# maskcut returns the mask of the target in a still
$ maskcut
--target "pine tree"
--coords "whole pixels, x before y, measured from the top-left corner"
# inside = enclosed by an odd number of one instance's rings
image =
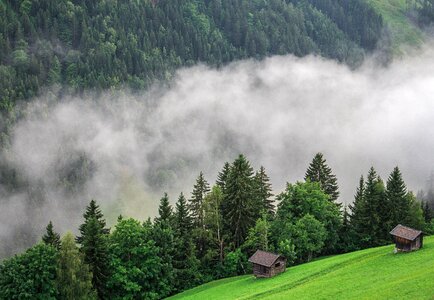
[[[195,227],[204,227],[204,215],[203,200],[206,195],[210,190],[209,184],[205,179],[201,171],[193,188],[192,197],[189,201],[189,206]]]
[[[365,184],[362,176],[355,196],[355,200],[351,209],[352,209],[351,224],[358,238],[359,248],[365,248],[383,244],[388,241],[388,236],[385,230],[388,229],[387,222],[388,217],[387,212],[387,203],[385,197],[385,192],[384,183],[378,175],[373,167],[371,167],[368,174]]]
[[[79,299],[87,300],[92,299],[96,299],[96,294],[92,287],[92,274],[89,270],[88,266],[84,263],[84,260],[75,243],[72,233],[68,233],[63,237],[58,260],[56,281],[60,299],[72,300]]]
[[[176,204],[176,209],[174,218],[175,238],[175,245],[173,263],[175,280],[174,281],[175,291],[179,292],[192,287],[200,283],[201,277],[199,268],[200,264],[199,260],[195,257],[195,249],[191,233],[192,225],[192,221],[187,206],[186,200],[183,194],[181,193]]]
[[[256,173],[254,178],[255,188],[255,196],[258,200],[257,206],[258,204],[258,211],[255,216],[255,219],[259,218],[262,211],[265,211],[269,217],[274,215],[275,210],[274,201],[270,198],[274,195],[270,192],[272,191],[270,180],[268,176],[265,172],[265,169],[262,165]]]
[[[254,225],[255,221],[253,213],[254,198],[253,195],[254,190],[253,177],[253,169],[243,154],[239,156],[233,163],[227,178],[224,196],[224,200],[222,204],[222,208],[223,218],[226,224],[226,228],[233,240],[235,247],[239,247],[244,241],[250,228]]]
[[[421,208],[423,212],[423,216],[425,221],[425,223],[429,224],[433,218],[431,209],[430,208],[428,202],[423,202],[422,200],[421,204]]]
[[[371,168],[368,174],[367,179],[365,193],[364,195],[366,207],[365,214],[365,220],[367,220],[367,226],[365,234],[370,236],[370,240],[367,245],[375,246],[380,245],[384,243],[384,229],[387,225],[387,220],[388,216],[383,214],[388,211],[380,207],[387,207],[385,196],[385,191],[384,184],[382,180],[377,174],[373,167]]]
[[[322,153],[317,153],[310,164],[306,172],[305,176],[305,180],[308,180],[312,182],[318,182],[325,193],[330,196],[330,201],[334,202],[338,199],[339,195],[337,180],[336,176],[332,173],[331,168],[327,165]],[[340,206],[342,204],[337,204]]]
[[[346,252],[353,251],[356,249],[355,240],[356,238],[354,232],[353,227],[350,221],[351,217],[351,216],[348,210],[347,206],[344,206],[342,225],[340,229],[339,236],[339,245],[340,243],[339,250],[341,252]]]
[[[398,167],[395,167],[388,179],[387,184],[386,197],[389,204],[390,214],[390,226],[393,227],[400,223],[404,223],[409,213],[410,209],[410,204],[407,197],[407,189],[402,177],[401,173]]]
[[[160,203],[158,211],[159,211],[159,215],[154,222],[159,223],[163,223],[170,224],[172,221],[172,208],[170,204],[168,194],[164,193],[163,197],[160,199]]]
[[[227,161],[224,165],[223,169],[218,173],[216,184],[220,187],[222,192],[224,193],[229,172],[230,172],[230,165]]]
[[[59,250],[60,248],[61,243],[60,240],[60,235],[53,230],[53,225],[51,221],[49,221],[49,223],[46,228],[46,232],[43,236],[42,239],[45,244],[50,245],[54,247]]]
[[[190,214],[188,209],[186,200],[183,194],[184,193],[181,193],[176,204],[175,219],[174,217],[175,229],[176,231],[178,236],[182,236],[189,235],[190,231],[192,227],[192,222]]]
[[[359,185],[356,190],[356,194],[355,195],[353,204],[349,206],[351,211],[350,222],[352,229],[357,233],[359,241],[366,241],[367,239],[366,225],[367,221],[365,211],[366,207],[366,203],[364,200],[365,182],[362,174],[359,181]]]
[[[108,268],[109,264],[108,253],[108,237],[109,229],[105,228],[106,221],[103,218],[103,214],[94,200],[92,200],[83,215],[85,220],[83,224],[79,228],[81,236],[77,237],[77,241],[81,246],[80,250],[84,255],[84,260],[86,264],[88,264],[93,275],[92,280],[92,284],[97,293],[98,299],[104,299],[106,296],[106,283],[109,277],[110,273]]]
[[[88,220],[92,218],[95,218],[99,223],[101,229],[101,233],[104,234],[108,234],[110,230],[104,227],[106,227],[106,222],[104,218],[103,220],[103,215],[99,207],[96,203],[96,201],[92,199],[87,207],[85,212],[83,215],[85,222],[84,224],[80,225],[79,230],[81,235],[76,238],[77,243],[81,244],[82,242],[82,237],[85,230],[86,224],[86,220]]]

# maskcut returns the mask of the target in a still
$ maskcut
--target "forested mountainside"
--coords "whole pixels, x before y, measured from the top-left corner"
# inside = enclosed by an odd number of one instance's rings
[[[383,24],[382,18],[363,0],[320,1],[316,0],[230,0],[226,1],[218,0],[153,0],[131,1],[104,0],[98,1],[73,0],[0,0],[0,108],[3,112],[11,110],[17,100],[34,97],[43,86],[62,84],[67,91],[78,91],[88,88],[102,89],[120,86],[125,83],[131,88],[142,88],[148,86],[154,79],[167,79],[175,68],[202,62],[217,67],[233,60],[251,57],[260,58],[268,55],[293,53],[298,56],[314,53],[355,65],[363,59],[364,52],[374,49],[381,35]]]

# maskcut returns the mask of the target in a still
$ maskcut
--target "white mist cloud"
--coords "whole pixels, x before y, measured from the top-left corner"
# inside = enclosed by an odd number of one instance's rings
[[[302,180],[307,166],[316,152],[323,152],[339,181],[342,202],[351,202],[360,174],[365,174],[372,164],[385,179],[395,165],[399,165],[410,188],[416,190],[422,187],[434,163],[434,54],[427,49],[412,57],[395,62],[386,68],[377,68],[370,61],[357,70],[351,70],[344,65],[316,57],[296,58],[292,56],[271,57],[261,62],[251,61],[237,62],[218,70],[201,66],[180,70],[168,88],[155,88],[140,95],[123,92],[113,95],[105,94],[97,96],[53,98],[48,95],[32,102],[26,108],[26,116],[14,127],[12,149],[2,157],[19,170],[21,176],[40,189],[38,196],[45,201],[36,208],[27,204],[32,201],[26,193],[7,194],[2,201],[0,241],[9,241],[12,232],[21,226],[23,217],[39,235],[50,218],[60,230],[77,228],[84,207],[92,197],[100,202],[107,216],[112,220],[120,213],[143,219],[156,214],[159,198],[164,191],[169,191],[173,202],[181,191],[189,195],[197,175],[202,170],[212,183],[225,161],[232,161],[238,153],[245,153],[255,168],[264,165],[270,176],[276,192],[280,192],[287,181]],[[65,179],[73,176],[66,171],[77,165],[84,166],[87,180],[71,191],[65,190]]]

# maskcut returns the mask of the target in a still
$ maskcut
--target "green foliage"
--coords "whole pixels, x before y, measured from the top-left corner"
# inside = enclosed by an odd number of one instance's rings
[[[192,220],[187,206],[187,202],[183,194],[184,193],[181,193],[176,204],[176,210],[174,216],[174,227],[178,236],[182,236],[189,235],[192,228]]]
[[[297,222],[301,219],[308,215],[314,218],[323,225],[326,230],[326,236],[321,250],[325,253],[331,253],[335,252],[338,245],[339,238],[338,234],[341,226],[341,214],[335,203],[330,202],[328,197],[320,187],[319,183],[307,181],[309,182],[298,182],[295,184],[288,184],[285,191],[277,196],[277,200],[280,201],[276,214],[276,217],[272,224],[273,241],[276,247],[281,240],[290,239],[296,247],[297,254],[298,259],[302,261],[309,257],[300,255],[303,253],[297,251],[297,245],[294,240],[296,236],[297,228]],[[298,225],[302,226],[303,222]]]
[[[304,216],[295,223],[294,230],[294,242],[296,246],[298,255],[302,258],[306,257],[306,261],[310,261],[312,259],[313,255],[318,253],[322,250],[327,234],[326,230],[323,224],[310,214],[307,214]]]
[[[171,207],[167,193],[164,193],[163,197],[160,200],[160,204],[158,209],[159,213],[159,215],[155,220],[156,223],[163,223],[170,224],[172,221],[173,214],[172,207]]]
[[[192,196],[189,202],[189,207],[194,223],[195,227],[204,227],[204,219],[203,202],[206,195],[210,190],[208,182],[205,179],[202,172],[200,172],[193,189]]]
[[[227,254],[224,261],[224,268],[225,276],[227,277],[234,276],[247,273],[246,272],[247,264],[247,259],[246,255],[242,252],[240,248],[238,248],[234,251],[232,251]]]
[[[164,269],[163,258],[158,255],[159,249],[151,238],[151,228],[141,225],[138,221],[131,219],[119,220],[110,238],[110,267],[112,274],[108,280],[107,285],[110,291],[110,299],[158,299],[164,296],[163,291],[167,290],[168,281],[164,276]]]
[[[161,282],[159,294],[162,299],[167,296],[172,292],[174,284],[174,278],[173,257],[175,252],[176,242],[173,230],[169,223],[165,222],[156,222],[153,226],[150,224],[144,225],[152,229],[150,239],[154,241],[156,246],[158,250],[157,254],[161,259]]]
[[[216,270],[211,266],[220,265],[223,263],[224,251],[224,245],[225,237],[223,233],[223,217],[221,211],[221,207],[224,197],[220,186],[217,185],[212,188],[210,193],[208,193],[204,200],[204,206],[206,230],[208,234],[210,247],[208,247],[207,251],[202,258],[202,268],[206,270],[209,273],[215,274]]]
[[[93,275],[92,280],[93,286],[97,293],[99,299],[104,298],[107,292],[106,288],[106,284],[109,277],[109,250],[108,237],[109,229],[105,228],[105,221],[102,213],[95,201],[91,200],[90,204],[86,207],[86,211],[83,215],[84,219],[84,223],[80,225],[79,230],[81,235],[77,237],[77,241],[81,246],[80,250],[84,256],[84,262],[88,264]]]
[[[29,249],[24,253],[3,261],[0,266],[0,299],[38,299],[42,300],[49,299],[56,299],[57,292],[56,285],[56,266],[57,252],[55,248],[47,244],[40,243]]]
[[[305,181],[318,182],[325,193],[330,197],[330,201],[336,201],[339,196],[338,186],[336,176],[332,173],[331,168],[327,165],[322,153],[317,153],[310,164],[306,172],[305,177]]]
[[[270,226],[265,213],[261,219],[257,219],[255,226],[250,229],[246,240],[242,248],[246,250],[248,254],[252,255],[256,250],[260,250],[267,251],[269,250],[269,233],[270,235],[269,228]]]
[[[63,238],[58,258],[56,283],[58,294],[60,299],[71,300],[85,300],[96,299],[96,294],[92,287],[92,274],[89,270],[89,267],[84,263],[84,259],[74,241],[74,237],[71,233],[67,233]]]
[[[42,240],[45,244],[53,246],[54,248],[59,249],[60,247],[61,242],[60,241],[60,235],[53,230],[53,225],[51,221],[50,221],[46,228],[46,233],[43,235]]]
[[[379,177],[373,167],[371,167],[365,183],[362,176],[359,185],[357,189],[354,202],[351,207],[352,213],[350,220],[352,229],[357,236],[358,244],[358,248],[364,248],[386,244],[391,241],[389,233],[396,225],[400,224],[405,225],[419,229],[423,229],[425,225],[425,221],[423,218],[423,213],[419,203],[411,192],[408,192],[400,171],[398,167],[395,167],[388,179],[386,188]]]
[[[355,65],[362,60],[364,51],[374,49],[382,31],[382,18],[364,1],[356,0],[346,1],[290,0],[257,1],[239,0],[230,1],[210,0],[199,2],[195,0],[175,1],[100,1],[90,4],[84,1],[53,1],[49,0],[33,1],[22,1],[18,4],[10,0],[1,1],[0,16],[0,67],[11,67],[7,78],[0,77],[0,107],[18,100],[36,95],[42,86],[65,82],[71,90],[79,92],[87,88],[106,89],[125,85],[140,88],[149,86],[155,79],[165,80],[171,77],[171,73],[179,67],[201,62],[216,66],[235,60],[249,57],[262,58],[269,55],[292,53],[299,56],[315,53]]]
[[[258,201],[257,206],[261,207],[261,211],[267,213],[269,217],[273,217],[275,208],[274,201],[270,198],[273,196],[272,191],[272,187],[268,176],[265,171],[265,169],[262,165],[256,173],[254,177],[254,190],[255,188],[254,194]],[[254,216],[257,218],[260,216]]]
[[[224,223],[227,231],[230,235],[235,246],[237,248],[243,243],[247,235],[249,228],[254,224],[255,220],[254,218],[257,213],[258,207],[254,207],[254,195],[253,172],[253,168],[252,168],[244,155],[240,155],[232,164],[226,183],[224,198],[222,205],[222,212],[224,216]]]

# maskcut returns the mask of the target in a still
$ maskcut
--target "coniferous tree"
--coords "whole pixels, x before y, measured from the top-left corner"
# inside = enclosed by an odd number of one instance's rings
[[[195,227],[199,227],[203,228],[205,224],[204,225],[204,220],[205,216],[204,215],[203,200],[206,195],[210,190],[208,182],[204,179],[203,172],[200,172],[193,190],[191,199],[189,201],[189,206]]]
[[[318,182],[325,193],[330,196],[330,201],[334,202],[338,199],[339,195],[337,180],[336,176],[332,172],[331,168],[327,165],[322,153],[317,153],[310,164],[306,172],[305,177],[306,182],[308,180],[312,182]],[[341,204],[338,205],[341,206]]]
[[[389,221],[391,227],[401,224],[405,223],[409,214],[410,208],[410,204],[408,198],[406,197],[407,193],[407,189],[402,177],[401,173],[398,167],[395,167],[388,179],[387,184],[386,196],[389,206],[390,216]]]
[[[57,275],[56,279],[57,287],[60,299],[71,300],[80,299],[85,300],[96,299],[96,294],[92,287],[92,274],[89,270],[88,265],[85,264],[83,257],[75,243],[73,235],[71,233],[67,233],[63,238],[59,254],[57,268]]]
[[[274,202],[271,198],[274,195],[270,192],[272,191],[270,180],[268,176],[265,171],[265,169],[262,165],[256,173],[254,178],[255,190],[255,198],[256,196],[258,201],[257,206],[259,207],[255,210],[260,214],[262,210],[267,213],[268,216],[273,216],[275,207]],[[255,220],[261,216],[256,213]]]
[[[108,237],[109,229],[105,228],[106,221],[103,219],[103,215],[99,207],[93,199],[86,208],[86,212],[84,214],[84,223],[80,225],[79,230],[81,235],[77,237],[77,241],[81,246],[80,250],[84,255],[84,262],[88,264],[93,275],[92,280],[92,284],[97,293],[98,299],[103,299],[107,297],[106,284],[110,275],[109,268],[109,260]]]
[[[158,211],[159,211],[159,216],[155,219],[156,223],[165,223],[170,224],[172,221],[172,215],[173,211],[172,210],[172,206],[170,205],[169,198],[167,193],[164,193],[163,197],[160,199],[160,203]]]
[[[365,187],[365,182],[362,174],[359,181],[359,185],[356,190],[356,194],[355,195],[353,204],[349,205],[351,212],[350,220],[351,226],[357,235],[358,241],[367,241],[369,234],[366,229],[366,225],[368,221],[367,218],[368,217],[365,212],[366,210],[366,202],[364,197]]]
[[[385,196],[385,189],[383,181],[377,174],[374,168],[371,166],[364,187],[363,186],[363,179],[361,178],[357,191],[355,201],[352,207],[352,212],[351,223],[358,238],[359,248],[366,248],[384,244],[388,242],[388,233],[385,233],[388,228],[388,209],[387,200]]]
[[[57,249],[60,249],[61,242],[60,241],[60,235],[53,230],[53,225],[51,221],[49,221],[49,223],[46,228],[46,232],[43,236],[42,239],[45,244],[50,245]]]
[[[183,194],[181,193],[176,204],[176,208],[174,221],[175,229],[175,243],[176,245],[173,260],[174,274],[175,278],[174,283],[176,293],[195,286],[200,283],[201,279],[200,270],[199,271],[200,263],[195,254],[195,250],[191,233],[192,223],[187,206],[186,200]]]
[[[433,218],[431,208],[429,206],[428,202],[423,202],[422,200],[421,204],[421,208],[423,212],[423,216],[426,223],[429,224]]]
[[[187,202],[183,194],[184,193],[181,193],[176,204],[176,208],[174,220],[175,229],[179,236],[190,235],[190,232],[192,228],[192,219],[190,215],[190,213],[188,209]]]
[[[250,228],[254,225],[255,221],[253,213],[254,198],[253,195],[253,169],[250,164],[242,153],[233,163],[227,178],[222,206],[223,218],[225,222],[227,230],[231,237],[235,247],[239,247],[244,241]]]
[[[82,242],[82,237],[84,233],[86,225],[86,220],[88,220],[92,218],[95,218],[98,222],[101,229],[101,233],[104,234],[108,234],[110,230],[106,227],[106,222],[100,209],[95,200],[92,199],[87,207],[85,212],[83,215],[85,222],[79,226],[79,231],[81,235],[82,236],[77,236],[76,240],[80,245]]]
[[[226,183],[230,169],[231,165],[227,162],[225,162],[225,163],[222,170],[218,173],[216,184],[220,187],[222,192],[224,193],[226,187]]]
[[[367,229],[366,234],[370,235],[370,240],[371,246],[381,245],[387,243],[388,238],[385,238],[385,229],[387,230],[388,209],[387,200],[385,197],[385,189],[383,181],[377,174],[375,170],[372,167],[369,173],[368,173],[364,197],[366,202],[366,209]]]

